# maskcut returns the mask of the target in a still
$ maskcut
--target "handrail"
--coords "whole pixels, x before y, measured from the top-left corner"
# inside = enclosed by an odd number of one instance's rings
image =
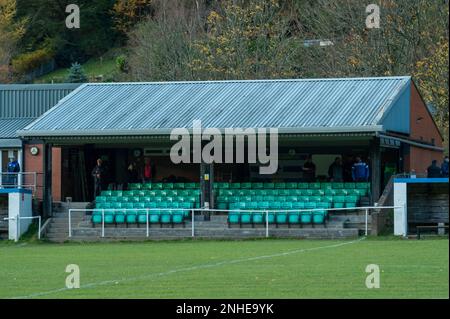
[[[192,232],[192,237],[195,237],[195,212],[223,212],[227,213],[234,212],[240,212],[263,213],[266,215],[266,221],[269,213],[274,213],[281,212],[285,213],[294,212],[313,212],[318,211],[339,212],[353,210],[357,211],[364,210],[365,214],[365,236],[368,236],[368,221],[369,211],[372,209],[407,209],[403,206],[364,206],[360,207],[340,208],[325,208],[303,209],[258,209],[228,209],[230,210],[222,209],[200,208],[152,208],[122,209],[118,208],[114,209],[106,209],[102,208],[96,209],[69,209],[68,215],[69,237],[72,237],[72,223],[71,218],[72,212],[102,212],[102,225],[101,238],[105,237],[105,224],[104,222],[105,210],[115,212],[125,212],[129,211],[142,212],[146,212],[146,236],[149,237],[149,229],[148,216],[150,212],[155,211],[190,211],[192,214],[192,226],[191,224]],[[269,237],[269,224],[266,222],[266,237]]]

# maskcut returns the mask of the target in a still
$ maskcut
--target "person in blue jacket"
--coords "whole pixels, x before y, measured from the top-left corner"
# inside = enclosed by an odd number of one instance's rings
[[[358,182],[367,182],[369,177],[369,167],[366,163],[362,161],[361,157],[356,157],[356,163],[353,164],[352,169],[352,175],[353,181]]]
[[[7,181],[8,179],[8,184],[12,187],[17,187],[18,183],[18,174],[20,171],[20,165],[17,160],[13,157],[11,157],[7,167],[7,172],[11,174],[8,174],[8,176]]]

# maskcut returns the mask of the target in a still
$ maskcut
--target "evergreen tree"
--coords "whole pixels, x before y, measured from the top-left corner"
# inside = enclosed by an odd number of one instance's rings
[[[88,81],[87,76],[86,76],[82,67],[79,63],[75,62],[77,63],[72,64],[71,68],[69,70],[69,74],[67,78],[67,82],[70,83],[84,83]]]

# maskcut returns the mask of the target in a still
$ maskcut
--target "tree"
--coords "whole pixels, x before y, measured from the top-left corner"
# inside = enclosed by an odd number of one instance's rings
[[[154,5],[153,0],[116,0],[116,1],[113,7],[115,26],[116,29],[125,34],[137,23],[141,21],[146,17],[154,14]]]
[[[78,63],[74,63],[69,70],[69,74],[67,78],[67,82],[70,83],[84,83],[88,81],[88,80],[81,65]]]
[[[27,21],[26,19],[22,19],[16,20],[16,0],[0,0],[0,83],[8,82],[10,79],[10,62],[14,54],[17,50],[17,44],[18,42],[24,34]]]

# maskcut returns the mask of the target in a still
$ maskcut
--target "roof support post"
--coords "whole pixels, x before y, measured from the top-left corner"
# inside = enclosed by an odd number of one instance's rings
[[[52,144],[44,143],[43,166],[43,206],[43,213],[45,218],[52,216]]]
[[[370,152],[369,154],[371,162],[370,165],[371,169],[370,173],[371,191],[372,198],[371,199],[372,203],[377,202],[380,196],[381,178],[381,160],[380,141],[378,137],[371,141],[370,146]]]

